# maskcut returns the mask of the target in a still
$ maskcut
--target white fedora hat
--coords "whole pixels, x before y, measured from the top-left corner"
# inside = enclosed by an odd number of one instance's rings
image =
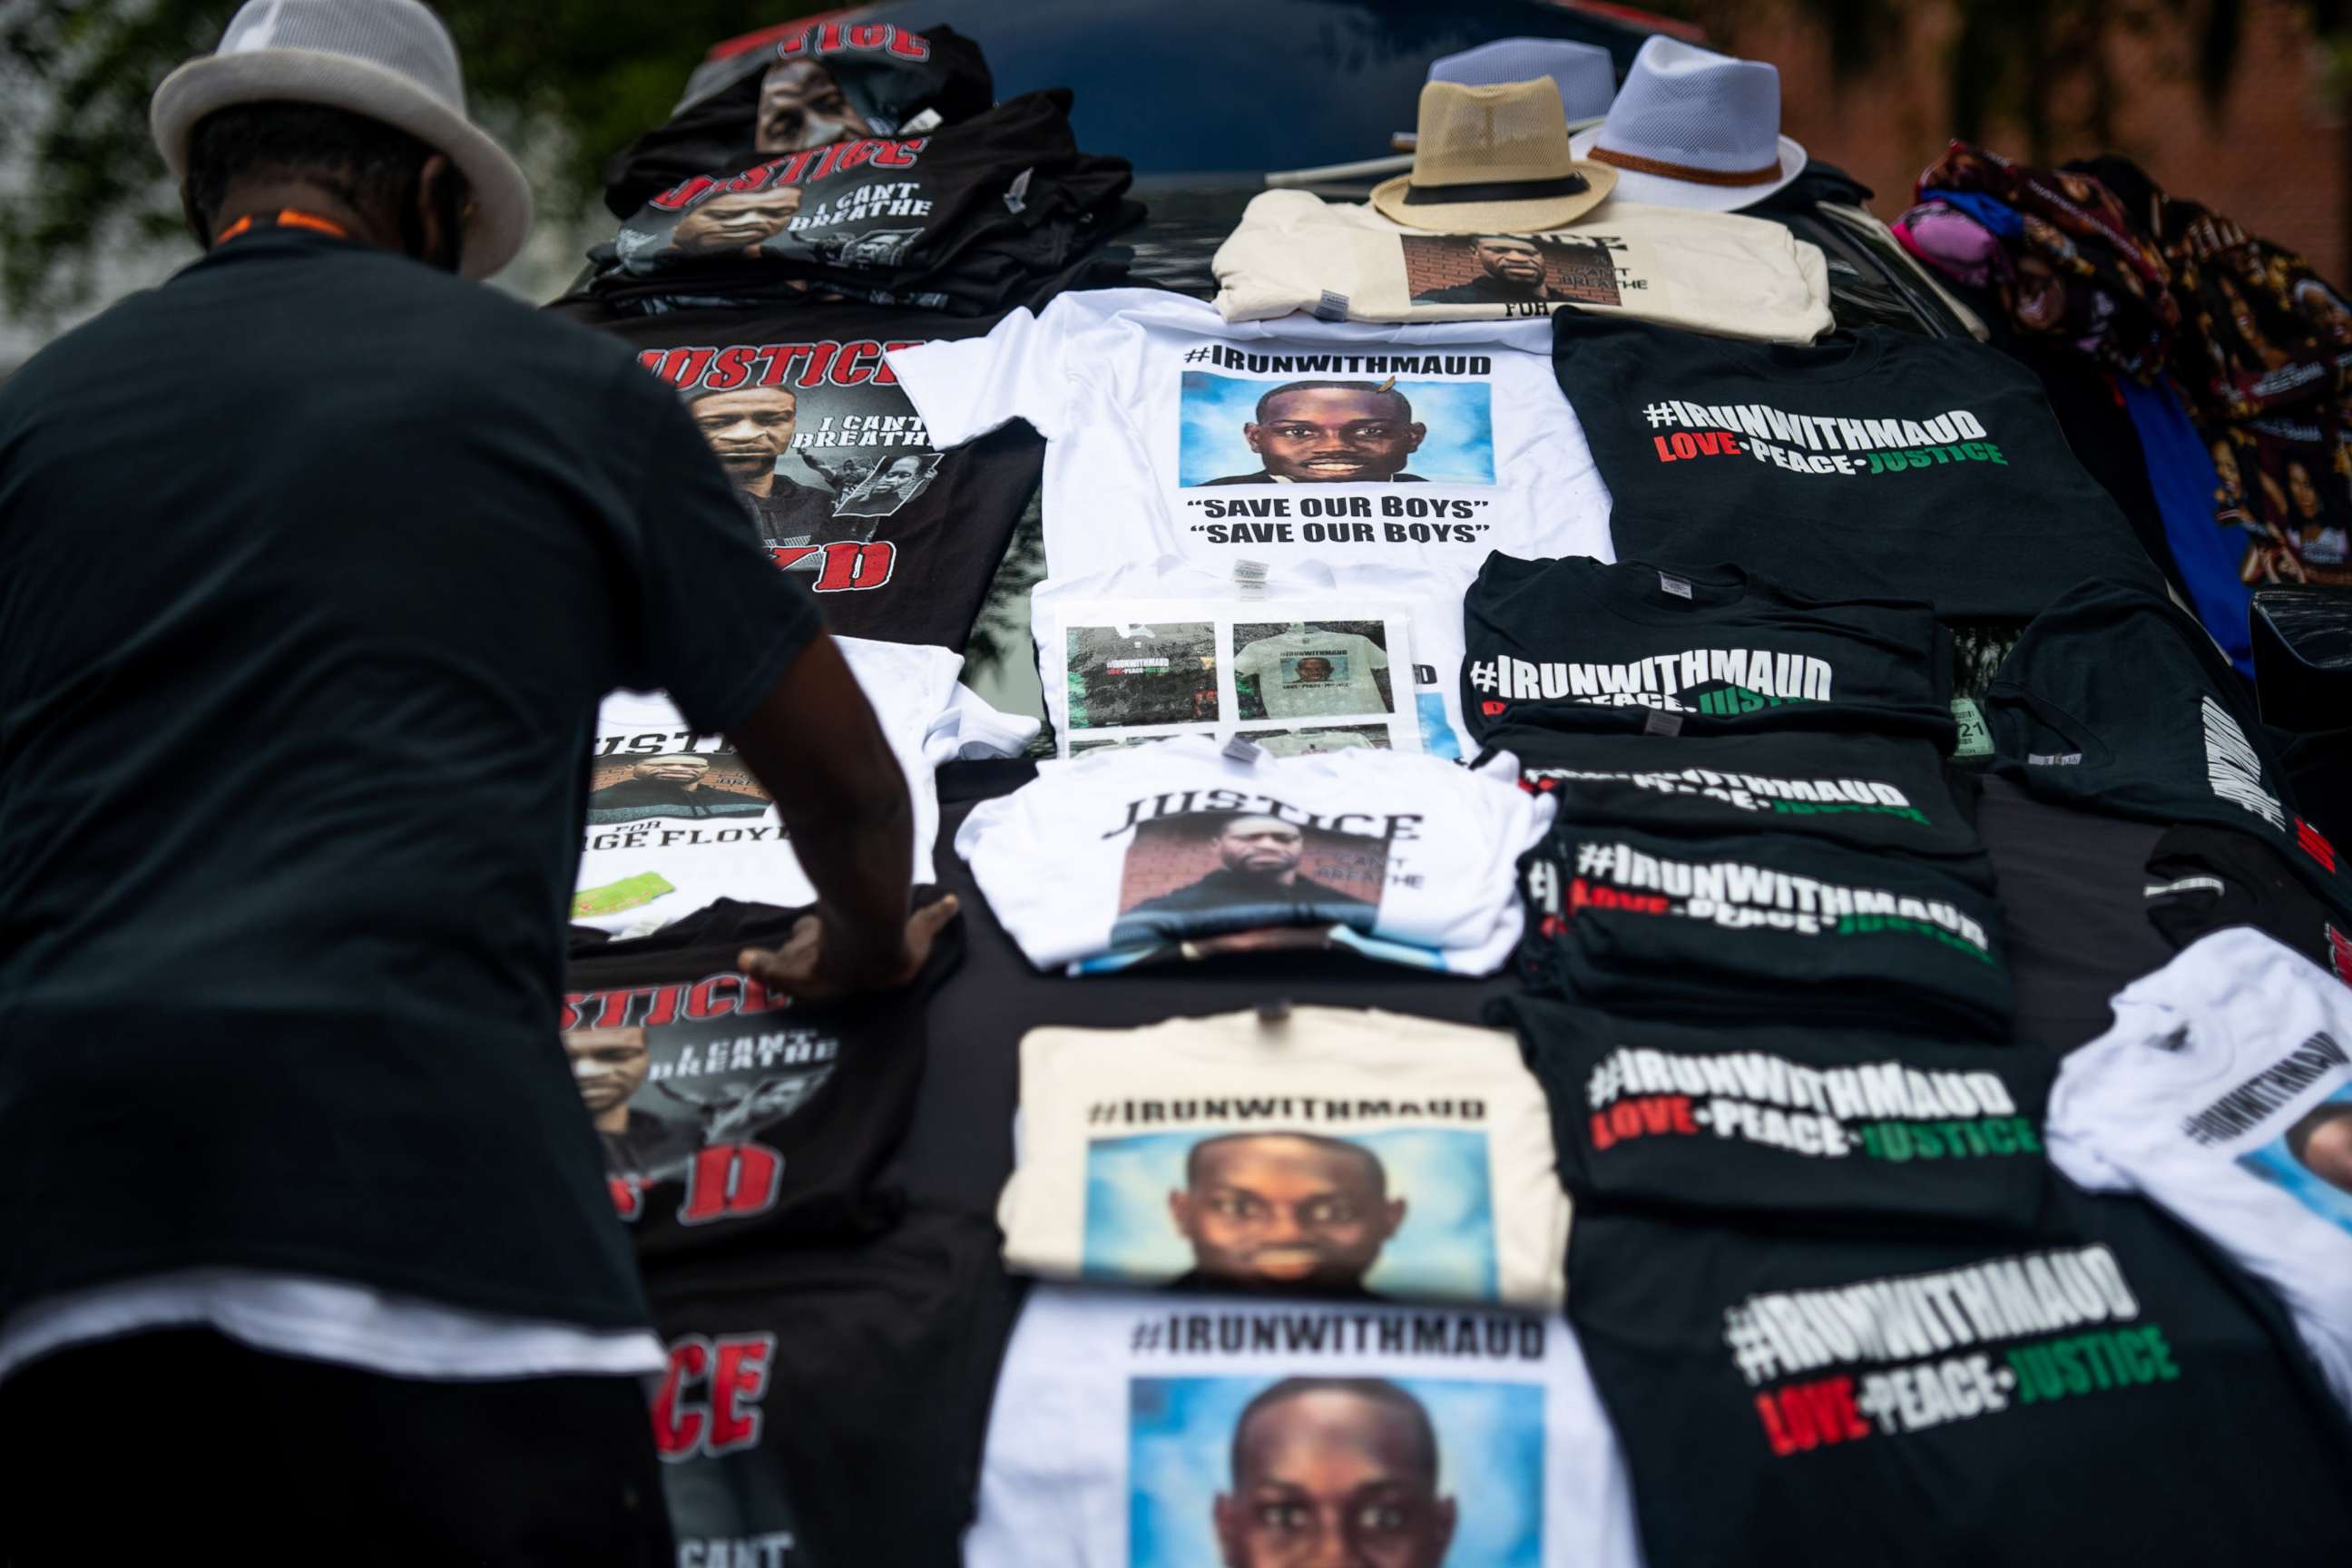
[[[1598,46],[1565,39],[1521,37],[1498,39],[1433,60],[1425,79],[1478,86],[1549,78],[1558,88],[1567,122],[1572,128],[1595,122],[1605,115],[1616,89],[1615,68],[1610,51]],[[1400,149],[1411,149],[1417,140],[1415,132],[1398,132],[1391,141]]]
[[[1370,204],[1382,215],[1405,226],[1444,233],[1530,233],[1565,226],[1601,202],[1618,180],[1615,170],[1573,160],[1560,99],[1549,79],[1482,86],[1465,86],[1440,80],[1425,82],[1420,99],[1419,132],[1411,174],[1384,181],[1370,192]]]
[[[1622,201],[1725,211],[1749,206],[1790,183],[1808,159],[1802,146],[1779,132],[1780,101],[1778,70],[1769,63],[1738,59],[1661,36],[1652,36],[1638,53],[1603,122],[1571,137],[1575,155],[1610,164],[1621,173],[1616,195]]]
[[[232,19],[215,53],[185,62],[157,87],[149,110],[152,134],[175,180],[185,176],[191,132],[204,116],[228,106],[266,101],[294,101],[339,109],[397,128],[447,156],[467,179],[470,195],[460,267],[467,277],[487,277],[507,264],[521,247],[531,223],[532,199],[528,179],[509,154],[466,117],[462,73],[454,43],[439,19],[418,0],[247,0]]]

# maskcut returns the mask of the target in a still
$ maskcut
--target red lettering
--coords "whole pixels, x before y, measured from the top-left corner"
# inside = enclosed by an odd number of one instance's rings
[[[812,587],[817,593],[877,589],[889,583],[895,566],[895,545],[888,542],[861,542],[845,541],[825,544],[824,567]]]
[[[886,358],[873,370],[872,385],[897,385],[895,374]],[[890,341],[882,345],[885,355],[905,349],[922,346],[922,340]]]
[[[702,384],[705,388],[716,391],[734,390],[746,385],[751,381],[756,350],[750,347],[739,346],[725,349],[717,353],[709,374]]]
[[[1868,1436],[1871,1431],[1855,1406],[1853,1378],[1840,1375],[1753,1396],[1773,1453],[1782,1457],[1824,1445],[1834,1445]]]
[[[1640,1114],[1632,1104],[1622,1101],[1611,1108],[1609,1114],[1612,1131],[1621,1138],[1639,1137],[1642,1130]]]
[[[1590,1118],[1590,1133],[1592,1145],[1596,1152],[1604,1151],[1613,1146],[1617,1140],[1609,1128],[1607,1114],[1595,1111]]]
[[[648,350],[640,353],[639,362],[659,377],[673,385],[683,388],[696,384],[709,365],[717,351],[708,347],[682,347],[667,350]]]
[[[703,1438],[705,1416],[699,1407],[687,1401],[685,1384],[704,1379],[710,1364],[710,1351],[708,1342],[698,1336],[688,1336],[672,1344],[667,1366],[650,1409],[657,1453],[662,1459],[674,1462],[693,1456]]]
[[[2295,819],[2296,838],[2299,847],[2331,872],[2337,869],[2336,853],[2332,844],[2320,830],[2298,816]]]
[[[876,152],[883,143],[869,140],[861,140],[849,143],[841,149],[839,155],[835,161],[830,173],[844,173],[862,166],[873,159]]]
[[[890,35],[887,43],[888,51],[908,59],[924,60],[930,57],[930,47],[927,39],[918,35],[906,32],[892,27],[887,29]]]
[[[718,185],[718,182],[709,175],[698,175],[649,199],[649,205],[661,211],[678,211]]]
[[[730,193],[746,193],[757,191],[767,185],[775,175],[778,161],[770,161],[741,172],[725,182],[721,188]]]
[[[1663,463],[1678,460],[1676,455],[1671,447],[1665,437],[1654,435],[1653,439],[1659,460]]]
[[[769,546],[768,552],[775,564],[781,569],[792,569],[799,561],[817,552],[819,547],[812,545],[795,546]]]
[[[1686,459],[1694,458],[1700,452],[1697,443],[1688,433],[1678,431],[1671,435],[1670,443],[1675,458]]]
[[[871,375],[884,351],[881,343],[872,341],[858,341],[843,344],[834,358],[830,378],[835,385],[852,386],[865,384]]]
[[[686,1196],[676,1215],[681,1225],[698,1225],[760,1214],[773,1206],[780,1191],[783,1162],[774,1152],[757,1144],[718,1144],[700,1149],[688,1166]]]
[[[895,168],[908,168],[915,165],[919,153],[927,143],[928,138],[915,138],[903,141],[877,142],[872,161],[876,167]]]
[[[1754,1396],[1754,1404],[1766,1432],[1768,1443],[1776,1456],[1786,1457],[1798,1451],[1799,1444],[1782,1425],[1779,1407],[1773,1395],[1768,1393],[1759,1393]]]
[[[629,1178],[614,1176],[608,1178],[608,1190],[617,1215],[624,1223],[634,1223],[641,1214],[643,1205],[642,1189],[638,1183]]]
[[[774,1338],[771,1334],[724,1337],[718,1342],[716,1366],[711,1377],[709,1422],[707,1452],[714,1456],[751,1447],[759,1440],[761,1420],[758,1403],[767,1390]]]
[[[697,983],[688,991],[685,1010],[688,1018],[696,1020],[725,1016],[738,1009],[745,983],[744,976],[730,973],[710,975]]]
[[[820,150],[812,149],[795,153],[775,161],[778,184],[800,184],[809,168],[820,156]]]
[[[805,367],[796,382],[797,386],[806,388],[818,386],[824,383],[830,363],[842,346],[835,342],[819,342],[808,345],[808,359]]]
[[[878,49],[884,47],[894,29],[887,25],[868,23],[850,26],[846,38],[850,47],[864,49]]]

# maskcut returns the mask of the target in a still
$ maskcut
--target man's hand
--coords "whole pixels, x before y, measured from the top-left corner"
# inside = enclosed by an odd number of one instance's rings
[[[961,905],[952,894],[916,910],[907,921],[900,953],[878,964],[853,960],[839,952],[838,938],[828,938],[828,922],[818,914],[803,915],[782,947],[774,950],[745,949],[739,955],[739,968],[775,994],[808,1001],[824,1001],[862,991],[896,988],[913,979],[928,961],[936,938],[957,915]]]

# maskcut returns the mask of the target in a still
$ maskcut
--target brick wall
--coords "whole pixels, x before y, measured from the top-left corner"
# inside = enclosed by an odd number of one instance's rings
[[[2194,82],[2194,22],[2149,6],[2140,26],[2108,28],[2105,45],[2116,89],[2115,134],[2104,144],[2092,137],[2081,93],[2057,100],[2051,162],[2111,150],[2136,158],[2166,190],[2211,205],[2265,237],[2301,252],[2326,276],[2341,282],[2352,274],[2346,243],[2347,128],[2325,80],[2324,50],[2294,6],[2276,0],[2247,0],[2239,58],[2230,90],[2217,111],[2208,111]],[[1768,0],[1723,0],[1702,14],[1716,47],[1775,63],[1782,73],[1783,130],[1817,155],[1843,166],[1877,192],[1873,209],[1890,220],[1908,206],[1916,174],[1941,153],[1952,127],[1945,58],[1958,25],[1955,0],[1925,0],[1904,10],[1909,25],[1904,49],[1859,80],[1832,81],[1825,37],[1817,25],[1789,5]],[[2025,133],[2015,122],[1996,122],[1979,139],[1993,150],[2022,161],[2031,155]]]
[[[1139,826],[1124,861],[1118,908],[1123,910],[1190,884],[1220,867],[1216,840],[1229,816],[1206,813],[1153,819]],[[1304,833],[1299,875],[1332,889],[1377,903],[1386,883],[1386,841],[1358,835],[1331,833],[1309,827]]]

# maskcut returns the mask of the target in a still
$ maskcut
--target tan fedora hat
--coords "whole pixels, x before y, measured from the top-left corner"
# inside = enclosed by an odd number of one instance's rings
[[[1549,79],[1474,87],[1444,80],[1428,81],[1421,92],[1413,171],[1375,186],[1370,202],[1380,214],[1408,226],[1444,233],[1528,233],[1565,226],[1606,198],[1618,178],[1613,168],[1573,159],[1559,89]]]

